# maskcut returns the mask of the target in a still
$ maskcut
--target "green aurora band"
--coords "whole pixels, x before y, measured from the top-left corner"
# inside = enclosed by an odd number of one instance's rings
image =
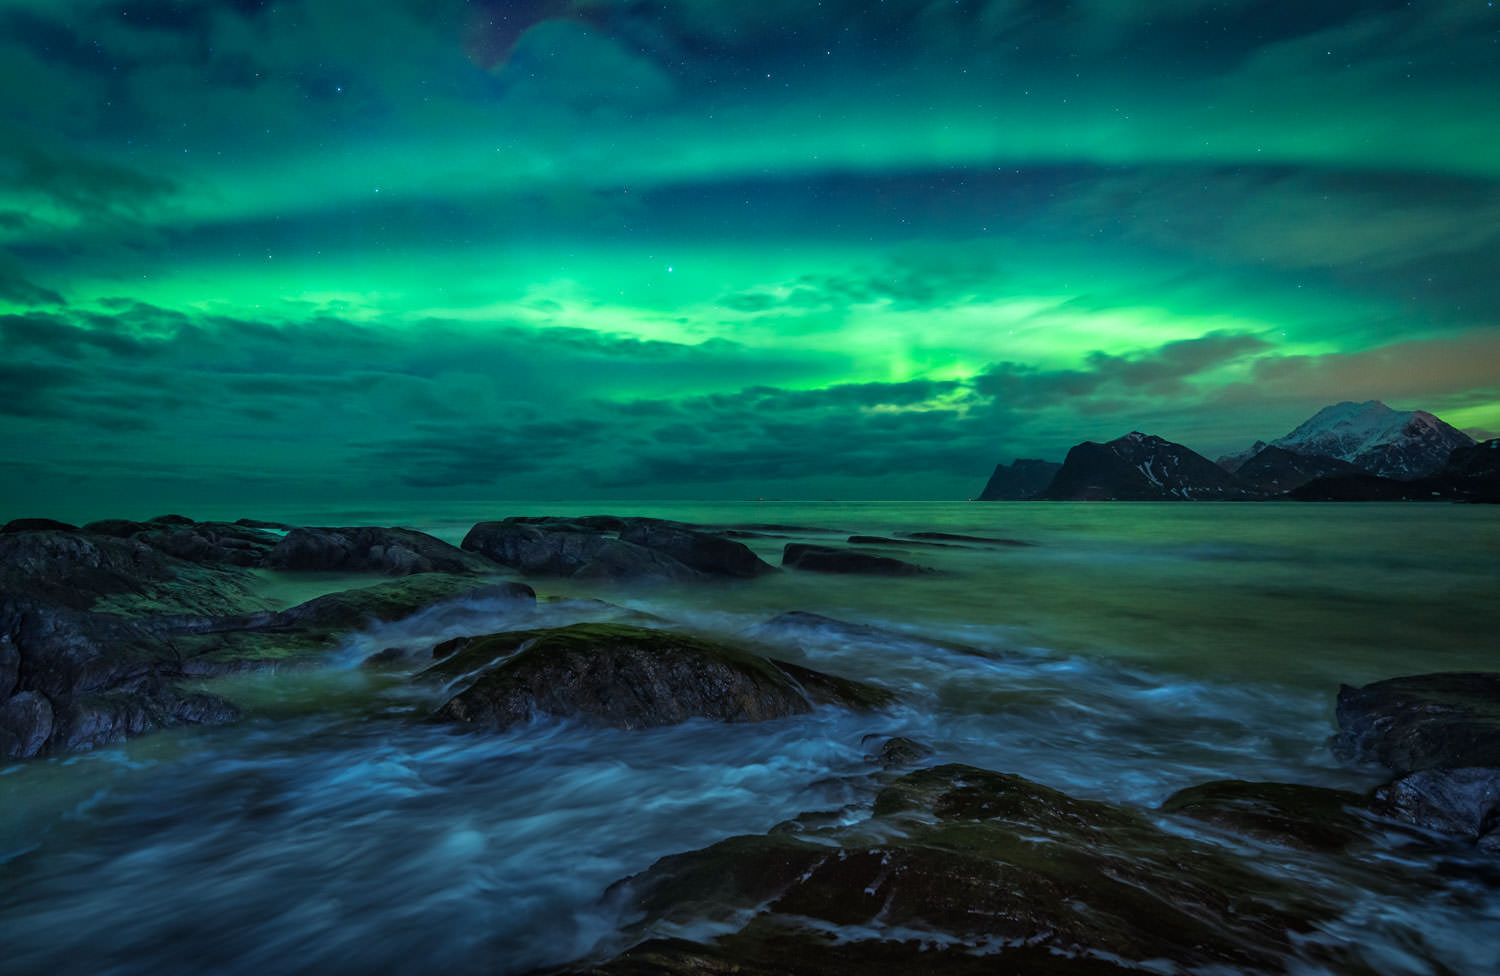
[[[1061,456],[1071,444],[1143,428],[1212,455],[1280,434],[1330,401],[1373,398],[1434,412],[1480,438],[1500,433],[1500,19],[1491,3],[961,0],[957,2],[531,0],[359,2],[0,0],[0,431],[0,505],[8,515],[154,514],[165,504],[511,498],[969,497],[999,459]]]

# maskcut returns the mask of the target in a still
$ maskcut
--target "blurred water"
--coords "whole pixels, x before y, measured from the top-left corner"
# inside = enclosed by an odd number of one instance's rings
[[[434,511],[252,513],[320,524],[408,524],[456,541],[475,520],[512,514],[647,514],[713,524],[778,524],[882,535],[931,530],[1033,541],[1032,547],[913,548],[900,554],[941,571],[926,577],[879,579],[784,573],[741,584],[626,589],[538,580],[541,596],[600,598],[896,690],[903,703],[885,714],[857,715],[834,710],[756,725],[702,724],[629,733],[550,721],[496,735],[466,735],[423,723],[442,691],[357,667],[363,657],[392,645],[420,653],[443,637],[608,616],[597,603],[563,599],[531,617],[492,604],[452,605],[354,636],[318,670],[226,678],[211,686],[245,706],[248,720],[232,728],[161,733],[111,750],[0,769],[0,971],[21,973],[518,972],[579,956],[616,929],[600,895],[610,883],[664,856],[820,809],[861,817],[873,792],[867,737],[906,734],[935,747],[934,762],[954,760],[1021,774],[1075,794],[1151,807],[1179,787],[1227,776],[1368,789],[1379,777],[1337,764],[1326,749],[1337,685],[1426,670],[1495,669],[1500,617],[1500,510],[1476,506],[1133,505],[748,503],[733,505],[455,507]],[[1378,973],[1491,973],[1500,963],[1500,899],[1463,873],[1409,894],[1402,879],[1429,869],[1394,851],[1387,861],[1317,866],[1325,881],[1348,888],[1351,909],[1325,936],[1365,945]],[[795,608],[917,635],[910,639],[855,637],[815,626],[770,631],[764,621]],[[779,537],[747,540],[773,562],[787,540],[838,538],[821,531],[765,530]],[[288,601],[351,580],[271,580]]]

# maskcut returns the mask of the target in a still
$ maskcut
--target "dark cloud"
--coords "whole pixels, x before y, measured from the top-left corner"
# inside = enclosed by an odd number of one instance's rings
[[[1115,356],[1096,351],[1086,356],[1086,369],[1043,370],[1027,364],[1008,362],[997,364],[975,378],[974,386],[977,391],[1007,403],[1033,407],[1041,407],[1112,391],[1143,397],[1187,397],[1195,392],[1190,380],[1195,376],[1272,349],[1271,342],[1257,335],[1214,332],[1198,338],[1171,342],[1151,351],[1133,356]]]

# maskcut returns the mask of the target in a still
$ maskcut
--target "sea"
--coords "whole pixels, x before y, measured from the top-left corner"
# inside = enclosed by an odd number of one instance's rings
[[[627,585],[536,578],[537,610],[484,602],[450,604],[355,633],[316,666],[201,681],[243,707],[245,720],[227,728],[169,730],[89,753],[0,767],[0,972],[38,974],[522,973],[619,952],[627,919],[605,890],[664,856],[770,828],[805,811],[835,811],[848,823],[867,817],[874,790],[872,752],[887,736],[908,736],[933,748],[932,763],[961,762],[1027,777],[1074,795],[1152,811],[1177,789],[1217,779],[1272,781],[1370,791],[1387,777],[1337,760],[1329,747],[1339,686],[1428,671],[1500,670],[1500,507],[1438,504],[783,502],[507,503],[192,513],[199,518],[250,516],[299,524],[411,526],[456,543],[475,522],[515,515],[641,515],[733,528],[772,565],[786,543],[934,532],[1027,544],[959,540],[885,550],[935,571],[902,578],[784,572],[735,583]],[[737,642],[895,691],[900,704],[873,714],[830,709],[752,725],[705,722],[632,732],[549,718],[502,733],[470,734],[425,722],[442,689],[360,663],[385,647],[423,651],[444,638],[643,613],[690,632]],[[1372,854],[1317,862],[1320,877],[1346,891],[1345,910],[1314,937],[1353,946],[1371,972],[1423,976],[1500,973],[1500,889],[1472,847],[1392,841]],[[287,605],[370,578],[263,573],[264,593]],[[765,628],[767,620],[796,609],[890,632],[854,634],[833,627]]]

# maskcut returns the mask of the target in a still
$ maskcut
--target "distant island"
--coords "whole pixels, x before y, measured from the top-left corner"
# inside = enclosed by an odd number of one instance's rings
[[[1062,463],[1026,458],[998,465],[978,500],[1189,501],[1193,500],[1410,501],[1434,500],[1500,502],[1500,438],[1480,443],[1427,411],[1397,411],[1374,399],[1363,403],[1345,402],[1328,406],[1286,435],[1270,443],[1256,441],[1250,448],[1212,461],[1186,447],[1157,436],[1133,432],[1107,443],[1085,442],[1072,448]]]

